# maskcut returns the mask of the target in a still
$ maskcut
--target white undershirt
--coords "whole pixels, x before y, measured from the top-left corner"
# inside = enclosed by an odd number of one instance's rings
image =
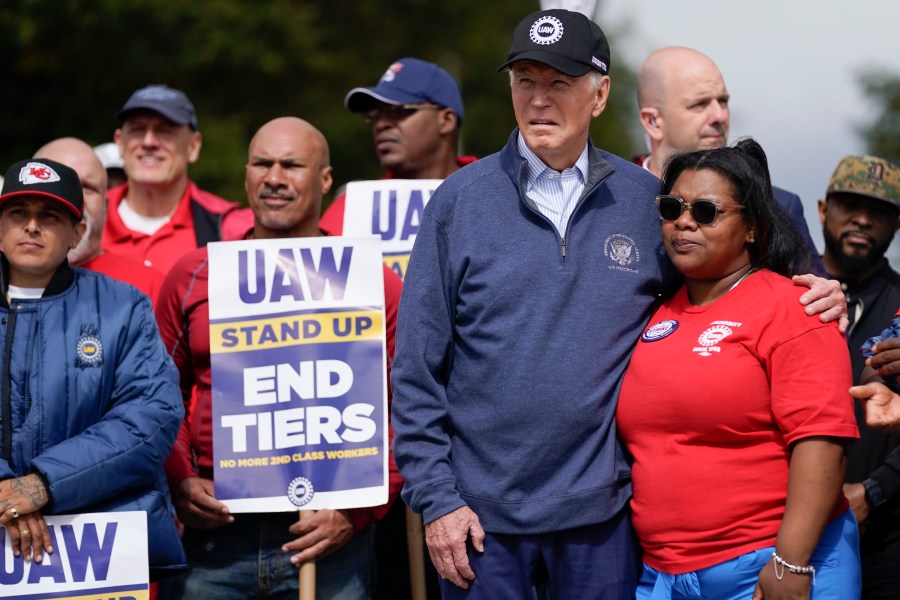
[[[40,299],[45,289],[46,288],[27,288],[10,285],[8,288],[8,297],[11,299]]]
[[[159,217],[146,217],[135,212],[128,204],[125,198],[119,204],[117,210],[120,217],[125,225],[130,229],[148,235],[152,235],[170,220],[171,215]]]

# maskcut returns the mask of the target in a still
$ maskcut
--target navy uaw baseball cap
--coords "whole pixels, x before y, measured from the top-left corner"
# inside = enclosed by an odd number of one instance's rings
[[[119,111],[116,116],[121,124],[127,113],[134,110],[143,109],[157,112],[177,125],[188,125],[192,130],[196,131],[198,127],[196,114],[193,104],[182,91],[162,85],[150,85],[134,92]]]
[[[435,64],[418,59],[408,57],[397,60],[388,67],[376,86],[372,87],[359,87],[351,89],[345,97],[344,104],[349,111],[360,113],[368,111],[377,100],[392,105],[429,103],[452,109],[457,116],[459,124],[463,122],[464,111],[461,93],[457,82],[447,71]]]
[[[0,206],[13,198],[31,196],[52,199],[62,204],[79,219],[83,216],[83,193],[80,179],[74,170],[58,162],[41,158],[33,158],[17,162],[7,170],[0,196]]]
[[[593,69],[608,76],[611,61],[609,45],[605,35],[597,24],[580,13],[561,9],[552,9],[532,13],[525,17],[515,28],[507,61],[499,67],[498,71],[508,68],[514,63],[521,60],[530,60],[541,63],[569,76],[580,77]]]

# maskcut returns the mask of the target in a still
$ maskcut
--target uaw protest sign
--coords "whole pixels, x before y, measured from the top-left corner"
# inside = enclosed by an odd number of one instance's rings
[[[382,241],[382,250],[385,264],[399,276],[404,277],[415,238],[420,225],[422,212],[433,192],[444,181],[439,179],[408,180],[388,179],[384,180],[351,182],[346,186],[343,236],[378,236]]]
[[[7,530],[0,528],[3,549],[0,558],[0,597],[22,600],[52,599],[57,600],[147,600],[149,595],[148,539],[146,512],[110,512],[63,516],[44,516],[52,541],[53,553],[44,552],[42,562],[25,561],[22,555],[14,557]]]
[[[210,352],[212,377],[214,479],[217,498],[235,512],[255,512],[352,508],[379,505],[387,502],[387,383],[385,373],[385,334],[382,254],[379,240],[370,236],[364,239],[342,237],[298,238],[217,243],[209,245]]]

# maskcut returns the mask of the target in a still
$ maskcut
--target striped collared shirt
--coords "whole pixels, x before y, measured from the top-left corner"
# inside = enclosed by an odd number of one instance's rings
[[[561,236],[565,236],[567,224],[586,184],[589,163],[587,143],[573,167],[559,172],[549,167],[533,152],[528,148],[521,133],[518,134],[518,149],[520,154],[527,162],[525,177],[525,193],[534,203],[537,209],[555,225]]]

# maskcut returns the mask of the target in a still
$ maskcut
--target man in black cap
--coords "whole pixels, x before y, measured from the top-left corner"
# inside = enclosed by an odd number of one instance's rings
[[[115,130],[114,138],[123,160],[127,181],[124,185],[109,190],[108,215],[102,242],[103,249],[136,259],[165,274],[183,254],[212,241],[240,238],[252,225],[252,214],[246,210],[237,210],[237,205],[198,188],[188,177],[188,167],[199,158],[202,142],[194,106],[183,92],[163,85],[151,85],[135,91],[117,114],[121,126]]]
[[[501,69],[508,69],[517,127],[500,153],[481,160],[444,181],[426,207],[404,286],[393,375],[395,456],[406,481],[402,496],[413,509],[423,514],[430,555],[441,576],[444,598],[527,598],[544,582],[553,599],[632,598],[636,577],[637,559],[626,509],[630,491],[628,469],[614,438],[614,398],[627,356],[649,314],[655,295],[675,285],[675,272],[664,260],[654,200],[658,183],[650,173],[589,144],[589,123],[603,112],[609,96],[610,49],[600,28],[581,14],[559,9],[530,14],[516,27],[508,59]]]
[[[652,173],[595,147],[589,141],[589,123],[603,112],[610,93],[610,49],[601,28],[579,13],[556,9],[529,14],[515,29],[508,60],[512,102],[518,126],[502,150],[448,177],[426,205],[404,284],[392,378],[396,460],[405,480],[403,499],[424,518],[430,556],[441,576],[444,598],[528,598],[544,584],[552,599],[632,599],[639,564],[626,508],[631,491],[629,468],[616,441],[614,415],[619,383],[633,347],[659,294],[674,290],[680,279],[665,256],[654,199],[660,185]],[[823,295],[839,297],[834,285]]]
[[[84,234],[82,186],[76,171],[49,159],[35,158],[15,163],[7,172],[0,200],[0,338],[3,342],[0,419],[0,524],[6,528],[14,550],[40,563],[44,552],[52,552],[52,539],[41,514],[84,512],[143,511],[147,513],[151,577],[186,566],[162,467],[171,450],[183,416],[177,372],[162,343],[149,299],[135,288],[92,271],[70,268],[66,256]]]
[[[464,107],[458,84],[448,72],[434,63],[408,57],[399,59],[391,64],[374,87],[355,87],[347,93],[344,101],[346,109],[359,114],[372,128],[375,150],[380,163],[392,179],[443,179],[463,166],[474,162],[475,156],[458,156],[459,132],[464,116]],[[333,235],[340,235],[343,230],[345,196],[341,193],[329,206],[319,223],[322,230]]]

